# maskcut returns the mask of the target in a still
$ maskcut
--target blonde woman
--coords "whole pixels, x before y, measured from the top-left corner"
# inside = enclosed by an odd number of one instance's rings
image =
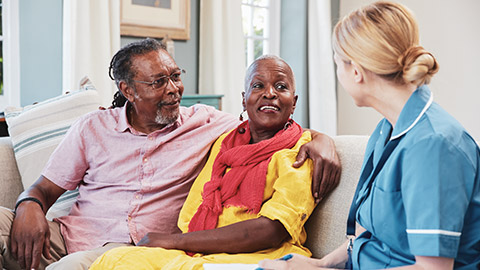
[[[433,55],[419,45],[419,37],[417,24],[410,11],[402,5],[389,2],[376,2],[351,13],[340,21],[334,29],[333,42],[338,79],[357,105],[371,107],[384,116],[371,136],[366,152],[361,175],[348,218],[347,231],[352,239],[322,259],[311,259],[298,255],[287,261],[262,261],[259,265],[265,269],[313,269],[337,267],[359,269],[377,269],[398,267],[404,269],[480,269],[480,150],[472,138],[457,121],[433,101],[433,95],[426,85],[438,70],[439,66]]]

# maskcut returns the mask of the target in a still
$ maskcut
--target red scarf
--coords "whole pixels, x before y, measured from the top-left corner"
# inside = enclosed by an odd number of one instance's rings
[[[212,229],[216,228],[219,216],[222,212],[224,207],[230,206],[245,207],[249,212],[258,213],[260,210],[263,198],[268,165],[273,154],[279,150],[292,148],[300,138],[303,132],[301,127],[294,120],[289,120],[292,124],[286,128],[276,133],[272,138],[253,144],[249,144],[251,137],[248,121],[242,123],[223,140],[220,150],[214,162],[212,170],[211,180],[205,184],[202,195],[203,201],[195,214],[189,224],[189,232]],[[239,130],[246,131],[240,134]],[[226,173],[227,168],[231,169]]]

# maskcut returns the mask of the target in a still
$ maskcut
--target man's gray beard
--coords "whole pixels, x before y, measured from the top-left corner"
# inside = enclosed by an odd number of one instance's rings
[[[159,107],[159,111],[158,109],[157,114],[155,120],[156,123],[162,125],[168,125],[176,121],[178,117],[179,113],[179,111],[178,110],[173,113],[169,115],[164,115],[161,113],[161,109]]]

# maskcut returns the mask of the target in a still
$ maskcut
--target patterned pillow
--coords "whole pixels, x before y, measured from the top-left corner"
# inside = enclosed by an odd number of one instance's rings
[[[23,187],[26,189],[38,179],[43,168],[46,164],[51,154],[63,138],[70,126],[78,117],[92,111],[97,110],[100,105],[100,98],[96,90],[87,90],[85,91],[77,91],[66,94],[32,105],[27,106],[23,108],[6,108],[5,115],[12,143],[17,164],[22,180]],[[70,191],[61,196],[46,215],[51,218],[67,214],[76,197],[77,191]]]

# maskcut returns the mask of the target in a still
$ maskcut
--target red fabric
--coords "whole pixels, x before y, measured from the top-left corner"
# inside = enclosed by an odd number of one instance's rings
[[[251,137],[248,121],[245,121],[224,138],[220,150],[214,162],[212,172],[211,180],[207,182],[204,186],[202,197],[203,201],[195,214],[189,224],[189,232],[212,229],[216,228],[219,216],[222,212],[224,207],[229,206],[245,207],[249,211],[256,213],[260,212],[264,191],[268,165],[273,154],[278,151],[283,149],[292,148],[300,138],[302,134],[302,129],[298,124],[294,122],[286,129],[280,131],[273,137],[255,144],[249,144]],[[245,130],[242,134],[238,130]],[[231,170],[225,173],[228,167]]]

